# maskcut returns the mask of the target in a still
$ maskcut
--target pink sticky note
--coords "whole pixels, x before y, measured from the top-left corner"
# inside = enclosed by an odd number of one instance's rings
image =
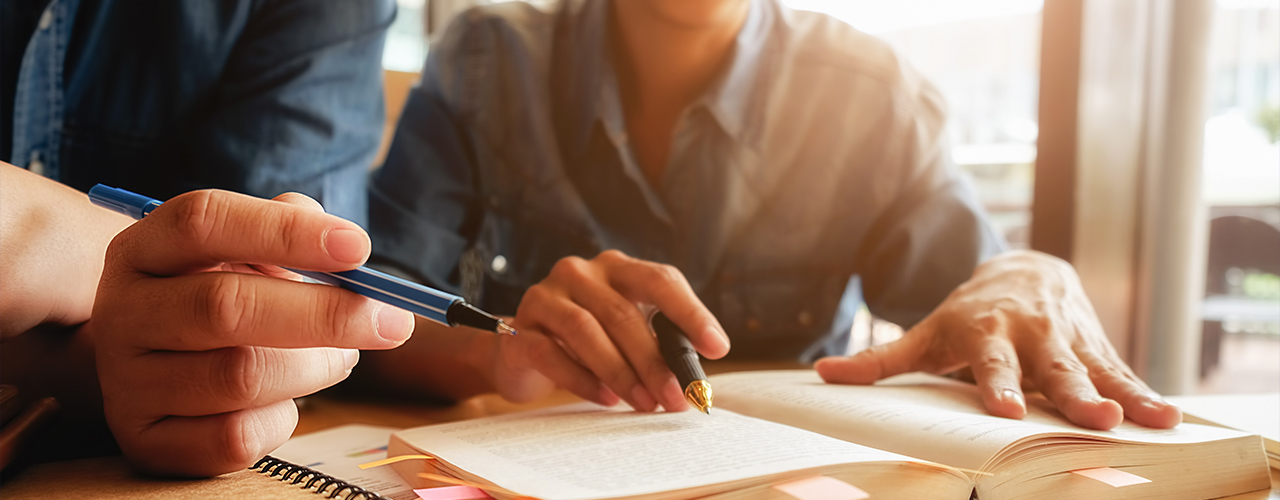
[[[870,498],[869,494],[852,485],[837,479],[825,476],[818,476],[810,478],[794,481],[773,486],[773,488],[788,494],[800,500],[860,500]]]
[[[482,490],[471,486],[445,486],[443,487],[438,487],[418,489],[413,490],[421,500],[459,500],[482,499],[491,499],[492,497]]]
[[[1071,471],[1072,473],[1099,481],[1114,487],[1120,487],[1151,482],[1150,480],[1137,475],[1108,467],[1084,469]]]

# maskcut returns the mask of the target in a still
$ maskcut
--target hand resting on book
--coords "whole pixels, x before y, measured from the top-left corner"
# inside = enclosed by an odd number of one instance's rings
[[[944,373],[967,367],[971,368],[988,411],[997,416],[1022,419],[1026,412],[1022,389],[1024,379],[1049,398],[1070,421],[1087,428],[1111,429],[1126,417],[1148,427],[1169,428],[1181,422],[1181,413],[1142,382],[1118,356],[1104,332],[1072,266],[1058,259],[1039,252],[1003,253],[978,267],[971,279],[952,292],[940,306],[896,342],[876,346],[849,357],[824,358],[815,367],[825,381],[833,383],[867,384],[900,373],[915,371]]]

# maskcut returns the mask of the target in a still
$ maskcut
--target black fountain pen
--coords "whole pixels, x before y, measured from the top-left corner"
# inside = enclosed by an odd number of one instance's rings
[[[684,333],[662,313],[658,311],[651,320],[652,327],[657,337],[660,351],[666,363],[675,375],[687,400],[705,414],[709,414],[709,410],[712,406],[712,389],[700,364],[699,356]]]

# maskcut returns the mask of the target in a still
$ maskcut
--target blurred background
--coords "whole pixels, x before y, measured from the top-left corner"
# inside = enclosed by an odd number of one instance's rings
[[[1272,0],[838,0],[782,0],[792,8],[826,13],[885,40],[943,91],[949,106],[949,138],[954,162],[970,175],[991,218],[1013,248],[1032,248],[1063,257],[1075,265],[1109,335],[1124,358],[1157,389],[1170,394],[1280,392],[1280,2]],[[400,10],[384,51],[389,131],[430,48],[429,41],[457,12],[486,0],[398,0]],[[852,349],[892,340],[902,331],[864,313],[856,325]],[[550,9],[554,1],[532,1]]]

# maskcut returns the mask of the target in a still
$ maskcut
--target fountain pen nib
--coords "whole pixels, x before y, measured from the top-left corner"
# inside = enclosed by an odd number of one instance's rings
[[[686,399],[703,413],[709,415],[709,411],[713,404],[712,388],[706,380],[693,380],[686,388],[684,392]]]

